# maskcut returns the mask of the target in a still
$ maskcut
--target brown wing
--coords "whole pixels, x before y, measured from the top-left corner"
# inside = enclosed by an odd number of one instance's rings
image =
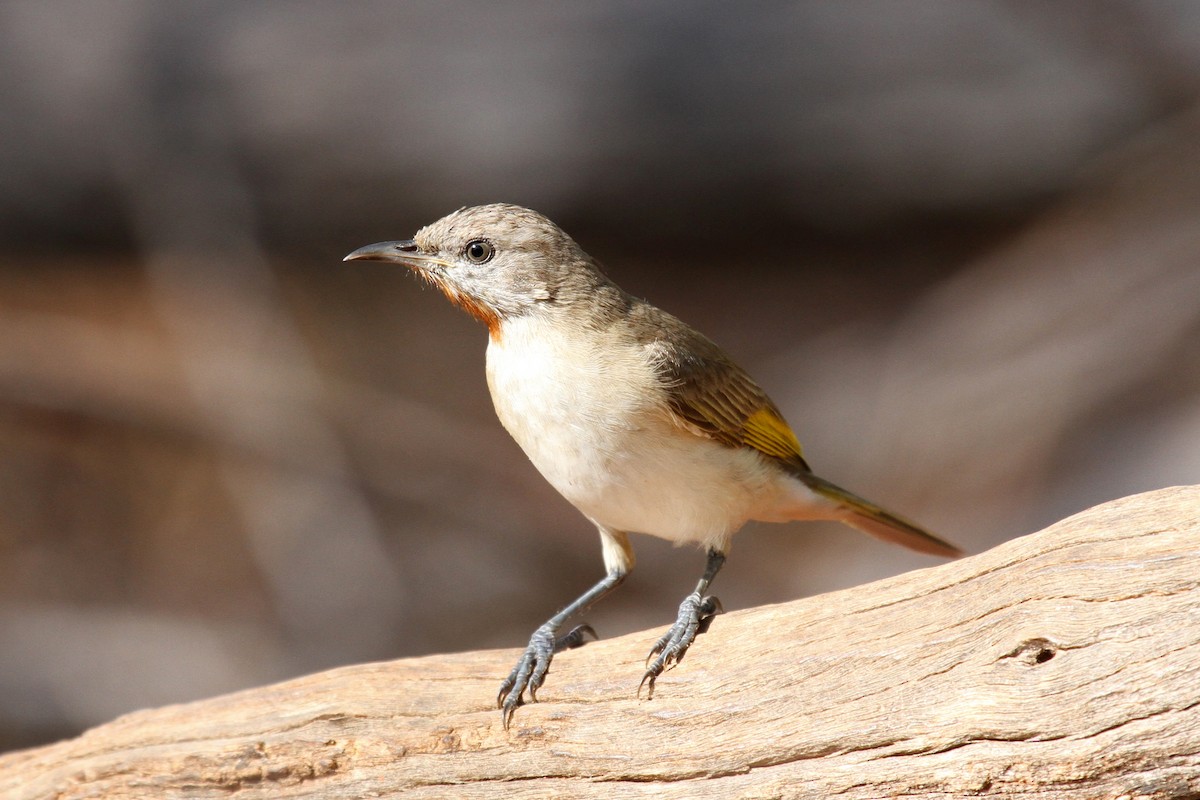
[[[748,447],[802,472],[808,472],[798,440],[778,409],[762,389],[714,343],[672,316],[647,306],[647,322],[653,322],[659,335],[645,344],[655,349],[659,375],[667,391],[671,410],[682,425],[697,434],[707,436],[730,447]]]

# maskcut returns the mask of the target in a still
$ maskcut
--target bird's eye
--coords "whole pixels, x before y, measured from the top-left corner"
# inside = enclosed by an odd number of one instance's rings
[[[485,240],[474,240],[468,243],[464,251],[465,257],[470,261],[477,264],[481,264],[486,262],[492,258],[494,254],[494,249],[491,243]]]

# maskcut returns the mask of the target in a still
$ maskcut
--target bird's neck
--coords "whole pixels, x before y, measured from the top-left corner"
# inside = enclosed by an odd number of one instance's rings
[[[590,270],[572,274],[570,280],[551,288],[544,299],[529,303],[518,312],[501,315],[495,324],[488,322],[492,340],[499,342],[510,322],[540,320],[546,323],[545,329],[567,331],[578,329],[602,330],[627,317],[631,306],[637,301],[599,271]]]

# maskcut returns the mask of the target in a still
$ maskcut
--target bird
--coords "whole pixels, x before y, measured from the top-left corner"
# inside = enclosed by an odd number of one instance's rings
[[[958,557],[963,551],[917,524],[814,474],[791,427],[760,385],[713,341],[675,316],[621,289],[571,237],[541,213],[515,205],[501,203],[462,208],[418,230],[411,240],[377,242],[352,251],[343,260],[394,262],[413,271],[487,327],[486,378],[497,417],[545,479],[598,529],[605,576],[535,630],[515,666],[502,682],[496,701],[506,730],[526,695],[535,702],[554,655],[596,637],[586,623],[562,634],[567,622],[612,592],[632,570],[636,561],[629,534],[648,534],[679,543],[695,543],[707,551],[704,571],[694,590],[681,601],[674,624],[651,646],[638,690],[652,699],[656,678],[677,664],[722,608],[708,588],[726,560],[732,537],[747,521],[835,520],[883,540],[934,556]]]

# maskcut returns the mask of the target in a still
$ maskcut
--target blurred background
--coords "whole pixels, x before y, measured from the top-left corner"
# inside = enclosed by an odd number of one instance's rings
[[[603,573],[593,529],[546,485],[494,419],[483,376],[486,330],[394,266],[340,263],[358,245],[401,237],[460,206],[501,200],[535,207],[561,224],[626,288],[698,325],[751,370],[794,424],[815,469],[977,552],[1110,498],[1199,479],[1200,442],[1200,5],[1192,2],[1003,2],[884,0],[846,3],[200,2],[7,0],[0,10],[0,750],[61,738],[135,708],[193,699],[342,664],[443,651],[522,646],[533,629]],[[831,525],[749,525],[715,587],[727,609],[794,599],[937,563]],[[605,637],[667,625],[704,565],[702,552],[636,536],[640,569],[588,618]]]

